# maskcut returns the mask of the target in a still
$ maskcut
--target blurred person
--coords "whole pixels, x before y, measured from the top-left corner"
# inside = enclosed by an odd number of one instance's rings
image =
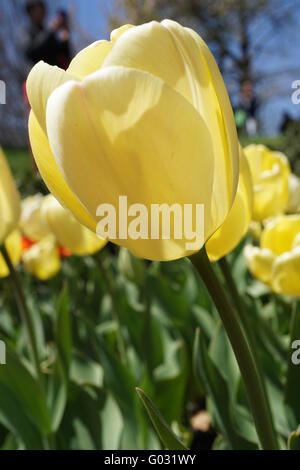
[[[251,80],[246,80],[242,83],[241,90],[241,100],[239,105],[235,112],[236,125],[237,125],[239,131],[243,131],[249,136],[253,136],[257,134],[258,130],[257,116],[258,106],[258,102],[254,94],[253,86]]]
[[[25,60],[28,64],[30,69],[33,65],[41,60],[52,65],[55,65],[66,70],[71,60],[70,35],[70,31],[68,15],[66,11],[61,9],[57,13],[47,28],[45,25],[47,14],[46,3],[42,0],[27,0],[25,6],[26,13],[28,17],[29,21],[22,31],[20,39],[20,46],[23,52]],[[23,86],[23,94],[25,103],[29,114],[30,110],[30,106],[28,100],[26,90],[26,84],[24,81]]]
[[[28,16],[29,22],[24,29],[21,36],[21,46],[27,60],[33,65],[41,60],[50,64],[59,66],[62,68],[67,68],[71,59],[70,48],[70,34],[67,13],[61,9],[51,22],[49,27],[44,26],[47,14],[45,2],[41,0],[26,0],[26,12]]]
[[[60,24],[60,28],[56,35],[59,43],[59,47],[57,53],[57,61],[56,65],[64,69],[67,69],[71,61],[70,33],[70,26],[69,17],[67,11],[63,9],[59,9],[57,13],[57,18]]]

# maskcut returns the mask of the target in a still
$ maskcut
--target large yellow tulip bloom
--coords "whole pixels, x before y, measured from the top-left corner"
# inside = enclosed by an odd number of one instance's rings
[[[152,204],[178,204],[182,209],[185,204],[205,204],[204,242],[222,225],[232,206],[237,189],[239,170],[239,149],[232,109],[220,72],[207,46],[195,32],[172,21],[166,20],[161,23],[153,22],[135,27],[128,25],[112,32],[110,41],[99,41],[77,54],[66,72],[41,62],[35,66],[28,77],[27,90],[32,110],[29,121],[30,140],[35,158],[41,174],[50,190],[63,206],[69,209],[79,221],[94,231],[98,221],[96,214],[99,204],[109,204],[115,207],[119,221],[118,204],[120,195],[127,196],[129,206],[142,203],[150,213]],[[161,235],[160,239],[123,239],[116,237],[115,242],[128,248],[137,256],[155,260],[171,260],[187,255],[186,239],[164,239]],[[200,250],[202,242],[193,251]]]
[[[18,265],[21,259],[22,251],[22,238],[20,233],[18,230],[14,230],[6,239],[5,242],[5,246],[11,261],[14,266]],[[8,266],[3,258],[2,254],[0,254],[0,278],[5,278],[10,274]]]
[[[289,215],[278,217],[267,224],[262,234],[260,244],[260,248],[249,245],[245,247],[245,254],[249,268],[253,275],[263,282],[269,285],[275,292],[293,296],[300,296],[300,215]]]
[[[61,267],[61,262],[59,252],[56,241],[54,236],[49,235],[42,240],[34,245],[23,253],[22,261],[25,269],[34,276],[40,280],[45,281],[53,277],[60,271]]]
[[[279,152],[270,151],[266,146],[252,144],[243,149],[248,160],[253,180],[254,190],[254,200],[253,219],[256,221],[262,221],[282,213],[285,211],[289,198],[289,184],[290,168],[289,163],[285,155]]]
[[[253,206],[253,194],[251,174],[247,160],[241,148],[240,149],[240,174],[238,188],[232,209],[224,223],[210,239],[206,244],[207,253],[211,261],[216,261],[231,252],[238,244],[247,233],[252,216]]]
[[[36,242],[40,241],[48,235],[50,234],[49,228],[45,223],[41,215],[41,210],[42,204],[45,198],[42,194],[36,194],[36,195],[28,197],[22,201],[22,209],[20,223],[20,227],[25,236],[30,240]]]
[[[63,208],[60,203],[56,200],[54,196],[50,194],[44,198],[41,210],[42,216],[45,223],[51,232],[56,238],[58,242],[62,247],[70,250],[72,254],[80,256],[91,255],[97,252],[105,246],[106,241],[102,240],[93,232],[78,222],[69,210]]]
[[[13,230],[15,230],[18,224],[20,215],[20,197],[8,165],[3,152],[0,147],[0,245],[6,240]]]

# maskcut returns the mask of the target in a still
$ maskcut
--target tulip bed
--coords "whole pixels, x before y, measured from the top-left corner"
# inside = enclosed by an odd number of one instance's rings
[[[138,386],[151,398],[152,406],[158,409],[180,441],[189,448],[254,449],[258,447],[258,440],[236,360],[215,308],[192,264],[185,259],[168,263],[149,263],[135,258],[127,252],[107,247],[95,256],[64,258],[59,274],[44,283],[26,272],[20,263],[17,270],[22,282],[36,334],[43,378],[43,391],[29,362],[26,330],[19,316],[9,278],[3,279],[0,285],[0,337],[7,343],[7,366],[0,366],[0,435],[2,449],[36,448],[73,449],[158,449],[162,445],[135,390]],[[255,336],[258,357],[265,377],[280,447],[298,447],[297,427],[300,420],[298,393],[300,385],[300,367],[291,363],[291,341],[300,337],[299,313],[294,299],[275,294],[250,275],[243,252],[243,246],[252,240],[249,234],[228,257],[228,262],[241,295],[245,302],[248,318]],[[24,167],[16,168],[17,157],[12,156],[11,161],[17,180],[26,191],[32,191],[31,184],[22,178]],[[163,447],[181,448],[170,432],[164,435]],[[125,350],[120,352],[118,345],[119,332],[123,338]],[[113,318],[113,305],[116,301],[120,319]],[[114,286],[113,303],[106,276]],[[27,168],[32,169],[31,157],[25,158]],[[31,182],[35,186],[40,177],[34,175]],[[218,274],[224,283],[220,268],[216,266]]]
[[[243,146],[239,143],[230,102],[220,72],[204,41],[193,31],[167,20],[134,27],[129,24],[112,32],[111,41],[99,41],[77,54],[67,71],[39,62],[31,71],[26,84],[30,104],[29,131],[32,154],[10,155],[10,165],[0,149],[0,319],[1,359],[0,372],[0,446],[4,449],[252,449],[300,449],[300,304],[300,181],[292,172],[286,155],[257,144]],[[120,236],[98,236],[99,208],[112,206],[121,221],[125,215],[115,202],[125,194],[130,204],[152,210],[153,205],[204,206],[203,233],[203,237],[191,238],[189,231],[168,237],[159,231],[152,236]],[[142,216],[133,219],[134,235],[141,234]],[[171,66],[160,66],[167,53]],[[199,221],[192,213],[190,223]]]

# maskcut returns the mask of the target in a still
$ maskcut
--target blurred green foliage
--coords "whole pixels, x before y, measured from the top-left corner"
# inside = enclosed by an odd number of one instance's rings
[[[150,449],[187,447],[197,449],[212,447],[216,449],[257,449],[258,441],[236,360],[218,315],[200,279],[188,259],[165,263],[138,261],[110,246],[98,255],[84,258],[71,257],[63,260],[63,269],[55,278],[45,283],[35,280],[18,267],[37,337],[44,382],[38,383],[29,360],[26,332],[19,318],[8,279],[0,281],[0,337],[7,344],[7,364],[0,367],[0,448],[5,449]],[[232,272],[245,303],[255,338],[257,352],[265,377],[275,424],[282,449],[299,447],[298,426],[300,422],[298,393],[300,385],[300,367],[291,363],[291,340],[300,337],[300,308],[292,299],[276,296],[249,275],[243,255],[244,241],[228,258]],[[23,194],[31,194],[43,186],[33,168],[29,155],[23,152],[13,155],[9,151],[9,158]],[[209,432],[192,427],[190,419],[205,408],[213,421]],[[125,355],[121,355],[117,345],[120,332],[125,344]],[[120,312],[121,329],[114,315],[114,304]],[[106,279],[113,283],[113,303]],[[142,390],[140,399],[136,391],[137,387]],[[216,264],[215,269],[224,282]]]

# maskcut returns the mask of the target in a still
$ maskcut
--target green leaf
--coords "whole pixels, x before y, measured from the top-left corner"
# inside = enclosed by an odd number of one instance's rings
[[[300,450],[300,430],[299,430],[291,433],[288,440],[288,450]]]
[[[11,350],[10,348],[7,348],[7,361],[6,365],[0,367],[0,383],[8,388],[13,397],[20,403],[29,419],[36,425],[42,434],[46,435],[50,433],[51,431],[50,419],[47,407],[44,393],[40,385]],[[0,396],[0,407],[1,405],[1,394]]]
[[[55,332],[56,342],[60,359],[62,363],[66,376],[68,376],[71,358],[72,343],[71,320],[69,309],[69,299],[68,292],[67,288],[64,288],[60,296],[58,303],[57,314],[55,328]]]
[[[296,310],[295,308],[292,319],[290,337],[291,341],[290,343],[288,368],[284,399],[286,404],[289,406],[295,417],[295,422],[300,423],[300,402],[299,398],[300,378],[300,365],[293,362],[293,358],[299,359],[299,353],[297,358],[297,350],[299,351],[300,347],[300,343],[297,344],[297,340],[299,343],[300,335],[300,309]]]
[[[72,356],[72,359],[70,373],[71,380],[79,385],[79,386],[88,385],[99,388],[103,387],[103,370],[101,366],[96,362],[91,360],[89,357],[78,351],[75,351]]]
[[[59,363],[57,363],[54,372],[50,375],[49,380],[47,394],[47,400],[48,408],[50,412],[51,422],[51,428],[54,433],[58,430],[62,420],[66,406],[67,402],[67,386],[65,376]]]
[[[103,408],[101,412],[102,432],[102,446],[103,450],[120,450],[120,443],[123,426],[123,421],[121,412],[116,402],[112,396],[108,395]]]
[[[143,403],[145,407],[153,425],[162,443],[168,450],[189,450],[180,441],[170,428],[155,406],[150,399],[142,390],[137,388],[137,392]]]
[[[249,441],[241,436],[237,431],[238,428],[236,420],[234,418],[238,412],[238,407],[233,408],[234,405],[232,396],[230,396],[227,383],[215,365],[208,353],[203,336],[197,328],[195,339],[193,359],[194,371],[196,377],[205,390],[210,399],[211,406],[211,410],[214,416],[217,427],[230,444],[233,449],[250,449],[257,448],[256,444],[250,441],[253,436],[249,432]]]
[[[38,450],[43,448],[42,444],[42,440],[38,430],[27,416],[22,405],[15,397],[7,386],[1,383],[0,384],[0,423],[7,429],[21,440],[27,450]]]

